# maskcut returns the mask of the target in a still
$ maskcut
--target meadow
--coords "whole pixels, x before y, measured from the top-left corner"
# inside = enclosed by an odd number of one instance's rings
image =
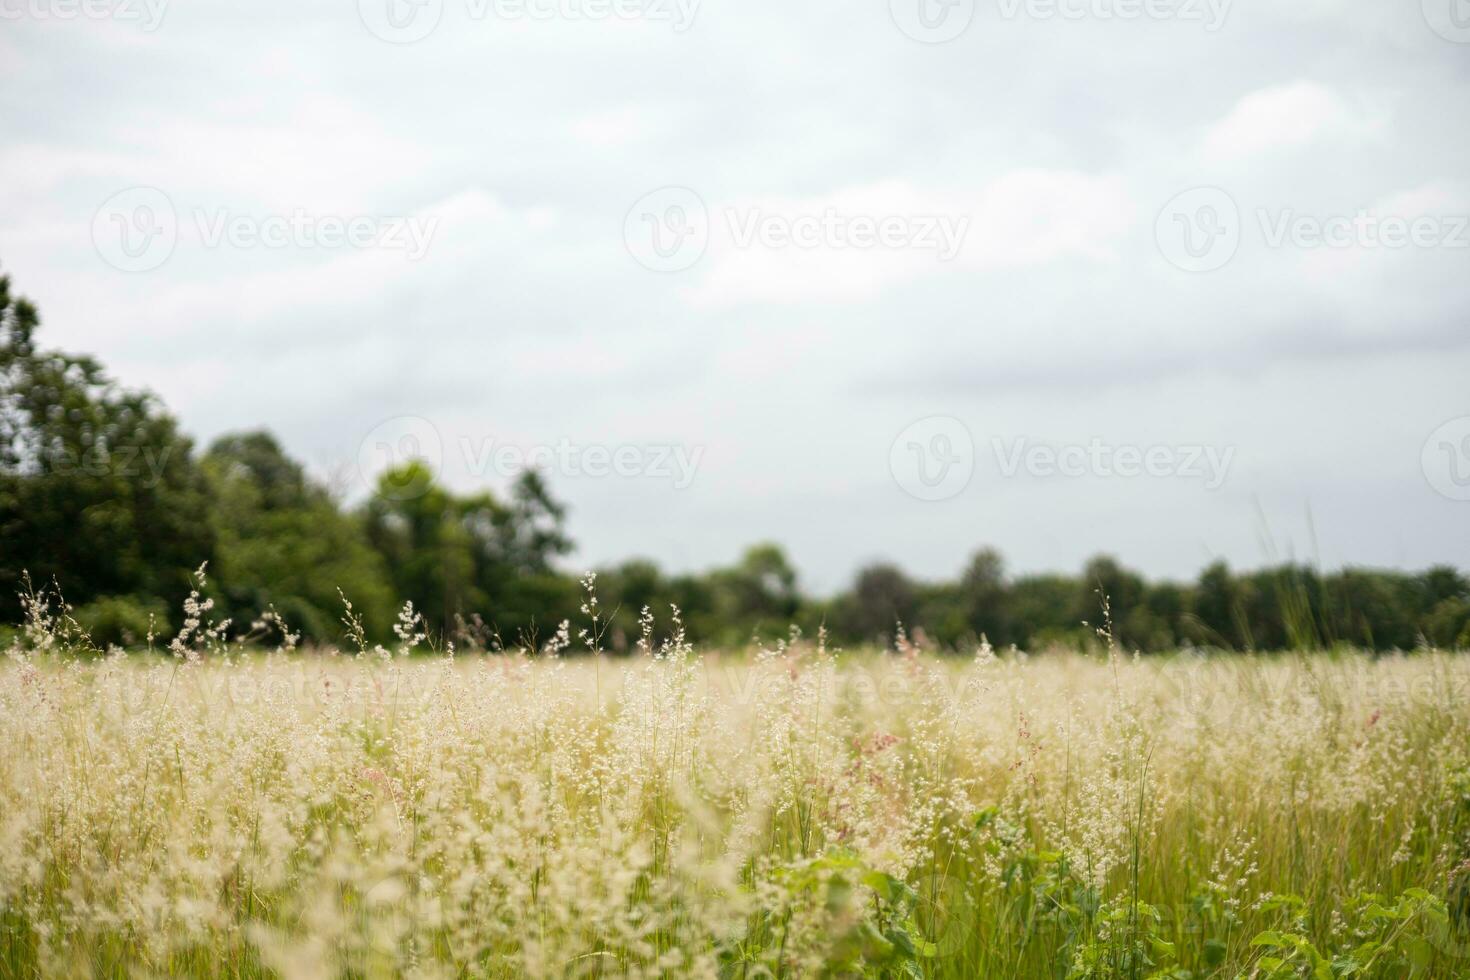
[[[1094,654],[978,650],[959,657],[915,649],[842,652],[800,635],[749,653],[700,654],[672,622],[646,628],[634,657],[576,654],[569,631],[538,652],[481,654],[429,649],[407,612],[395,648],[310,649],[228,640],[196,598],[181,636],[149,653],[95,650],[61,614],[36,606],[0,673],[0,975],[651,977],[1448,977],[1469,975],[1470,660],[1434,650],[1378,657],[1354,653],[1137,657],[1106,643]]]

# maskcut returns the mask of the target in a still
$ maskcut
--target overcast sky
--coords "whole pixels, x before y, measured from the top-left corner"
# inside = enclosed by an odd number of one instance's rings
[[[455,487],[500,486],[525,458],[539,463],[570,510],[579,567],[641,555],[682,570],[728,562],[757,539],[782,542],[813,592],[839,588],[861,564],[882,556],[925,578],[954,575],[979,545],[999,546],[1015,571],[1072,570],[1104,550],[1153,576],[1191,577],[1216,557],[1244,567],[1288,557],[1411,568],[1470,556],[1470,4],[1463,0],[1052,0],[862,0],[417,0],[223,3],[212,0],[0,0],[0,265],[42,310],[46,343],[98,354],[120,380],[156,390],[198,439],[266,425],[315,470],[363,479],[417,446]]]

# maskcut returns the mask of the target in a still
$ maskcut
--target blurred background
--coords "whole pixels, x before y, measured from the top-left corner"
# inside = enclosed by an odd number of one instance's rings
[[[8,277],[0,471],[0,591],[55,581],[107,636],[137,642],[149,610],[175,628],[191,570],[207,559],[220,608],[245,617],[271,603],[316,639],[340,635],[339,585],[384,633],[399,599],[413,599],[437,631],[471,643],[545,636],[579,607],[578,572],[598,567],[614,646],[645,603],[682,602],[701,636],[727,643],[823,623],[851,641],[892,636],[897,619],[942,644],[1086,642],[1105,590],[1132,645],[1454,644],[1470,621],[1463,568],[1470,549],[1470,139],[1455,108],[1470,96],[1470,11],[1461,0],[1369,5],[1324,0],[871,0],[855,5],[687,0],[366,0],[312,5],[152,0],[0,0],[0,271]]]

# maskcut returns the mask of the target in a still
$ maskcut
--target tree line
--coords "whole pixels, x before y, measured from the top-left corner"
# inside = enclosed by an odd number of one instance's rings
[[[371,639],[389,638],[401,602],[412,602],[436,641],[466,648],[538,647],[554,638],[563,620],[586,627],[584,583],[557,563],[572,550],[564,509],[538,471],[523,472],[504,493],[455,494],[416,461],[388,470],[366,502],[351,507],[313,478],[265,430],[225,435],[200,451],[155,396],[119,386],[93,358],[38,347],[39,314],[0,275],[0,624],[19,622],[23,590],[58,588],[99,643],[139,644],[174,631],[194,570],[207,561],[214,612],[244,630],[266,608],[311,642],[341,641],[345,596]],[[1421,573],[1351,568],[1331,573],[1295,564],[1242,573],[1214,563],[1192,583],[1150,582],[1106,555],[1094,558],[1077,574],[1009,575],[998,552],[982,547],[955,581],[919,582],[886,562],[862,569],[848,588],[830,599],[807,596],[779,545],[754,545],[734,564],[699,573],[671,574],[640,558],[599,570],[596,643],[616,652],[636,641],[645,606],[665,620],[671,603],[694,640],[724,646],[820,629],[842,644],[892,643],[902,627],[909,640],[957,650],[985,640],[997,647],[1088,646],[1103,632],[1127,648],[1157,652],[1186,646],[1235,650],[1309,648],[1346,644],[1378,650],[1470,646],[1470,582],[1457,568],[1437,567]]]

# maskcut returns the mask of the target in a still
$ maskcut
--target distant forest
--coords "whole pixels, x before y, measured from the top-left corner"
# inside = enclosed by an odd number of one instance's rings
[[[99,643],[142,644],[150,631],[165,641],[178,628],[194,570],[207,561],[214,617],[231,617],[242,632],[268,607],[309,642],[341,643],[346,595],[371,639],[388,639],[401,602],[412,601],[436,642],[486,649],[539,646],[552,639],[563,619],[585,627],[583,584],[557,562],[572,549],[564,510],[539,472],[526,471],[502,497],[486,491],[461,496],[436,483],[427,467],[411,462],[381,475],[380,492],[351,508],[306,474],[267,431],[227,434],[200,453],[156,397],[116,385],[94,359],[37,347],[38,312],[0,277],[0,625],[21,621],[20,592],[58,588]],[[898,629],[933,647],[966,649],[986,638],[995,647],[1087,646],[1108,623],[1118,644],[1147,652],[1189,647],[1240,650],[1306,649],[1346,644],[1378,650],[1470,646],[1470,580],[1445,565],[1417,573],[1352,568],[1329,574],[1298,564],[1238,574],[1217,562],[1191,583],[1150,582],[1105,555],[1093,559],[1076,575],[1009,575],[998,552],[981,547],[957,581],[917,582],[889,563],[863,568],[847,590],[828,600],[807,596],[779,545],[751,547],[736,564],[697,574],[668,575],[650,561],[633,560],[598,571],[601,646],[623,651],[639,636],[639,612],[648,606],[666,627],[670,603],[677,605],[692,639],[725,646],[822,629],[838,644],[892,643]]]

